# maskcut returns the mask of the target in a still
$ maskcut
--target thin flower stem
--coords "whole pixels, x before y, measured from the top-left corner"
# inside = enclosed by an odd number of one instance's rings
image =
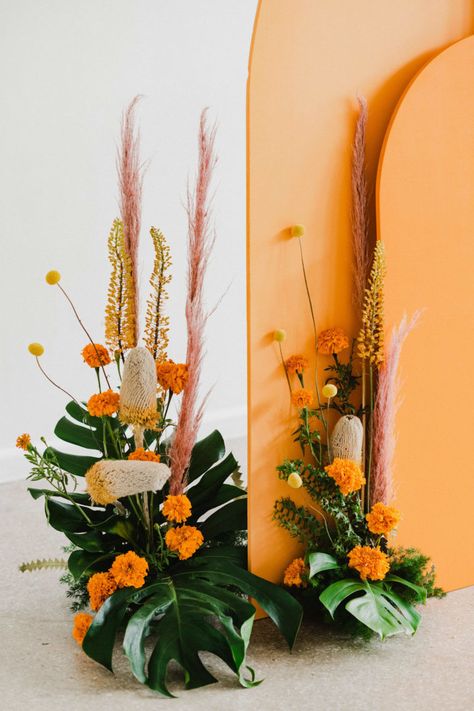
[[[374,377],[372,364],[369,363],[369,423],[368,427],[369,431],[368,446],[367,475],[366,476],[366,496],[365,505],[367,513],[370,509],[370,499],[371,493],[370,488],[371,484],[370,480],[371,476],[372,454],[373,450],[373,422],[374,400]]]
[[[79,402],[73,395],[53,381],[47,374],[41,365],[38,357],[36,356],[35,355],[35,359],[40,370],[47,380],[55,387],[64,393],[70,398],[77,404],[82,407]]]
[[[315,344],[315,385],[319,409],[322,408],[319,390],[318,356],[317,343],[318,339],[316,322],[314,310],[311,296],[307,277],[301,240],[299,237],[298,241],[300,253],[300,257],[304,281],[310,309],[313,328]],[[322,411],[321,412],[321,417],[327,438],[328,440],[328,427],[326,419]]]
[[[101,365],[102,370],[109,389],[112,389],[108,378],[95,344],[92,338],[81,320],[77,311],[70,297],[59,283],[57,283],[58,288],[59,288],[71,306],[74,313],[81,327],[87,336],[95,351],[99,362]]]
[[[365,471],[366,467],[366,445],[367,433],[366,429],[367,425],[367,420],[365,408],[366,406],[366,363],[365,358],[362,361],[362,371],[361,375],[362,383],[362,394],[361,398],[362,414],[363,435],[362,452],[362,466]],[[361,492],[362,506],[365,507],[366,491],[366,485],[364,485]]]
[[[282,364],[285,374],[289,390],[291,397],[292,391],[291,384],[286,366],[284,359],[281,343],[279,341],[278,343],[279,351]]]
[[[99,392],[100,393],[102,392],[101,388],[100,373],[99,368],[95,368],[96,375],[97,377]]]

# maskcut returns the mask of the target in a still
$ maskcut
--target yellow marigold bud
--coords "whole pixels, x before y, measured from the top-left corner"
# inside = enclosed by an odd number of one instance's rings
[[[274,331],[273,336],[274,341],[279,342],[283,342],[286,338],[286,331],[282,329],[278,329]]]
[[[166,464],[148,461],[126,460],[101,460],[93,465],[86,474],[87,491],[94,502],[101,505],[111,504],[121,498],[149,491],[156,491],[161,489],[170,476],[170,470]]]
[[[301,224],[296,224],[291,227],[291,237],[301,237],[304,235],[305,231],[305,226]]]
[[[336,396],[338,391],[336,386],[331,383],[327,383],[329,384],[324,385],[322,389],[322,395],[326,398],[328,399],[333,398]]]
[[[287,480],[287,482],[290,487],[294,489],[298,489],[303,485],[303,481],[299,473],[297,472],[292,472],[289,476]]]
[[[60,271],[52,270],[46,274],[45,278],[46,282],[50,285],[54,285],[58,283],[60,281],[61,277]]]
[[[44,352],[44,348],[42,344],[38,343],[34,342],[36,343],[30,343],[28,347],[28,351],[34,356],[36,357],[40,357]]]

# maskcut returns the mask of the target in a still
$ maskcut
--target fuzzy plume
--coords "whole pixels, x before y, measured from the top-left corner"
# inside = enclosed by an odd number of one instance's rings
[[[392,468],[396,441],[396,431],[395,426],[396,416],[400,403],[399,394],[400,390],[399,365],[402,348],[407,337],[417,324],[421,315],[421,311],[416,311],[410,320],[404,315],[398,326],[393,328],[383,367],[379,370],[378,383],[373,419],[373,470],[370,497],[371,503],[381,502],[388,505],[391,501],[394,493]]]
[[[142,169],[139,152],[140,144],[139,134],[135,130],[134,114],[136,106],[141,97],[137,95],[129,105],[123,116],[121,130],[121,143],[117,160],[120,196],[120,209],[122,221],[124,226],[125,240],[126,247],[131,261],[134,289],[134,311],[138,315],[138,277],[137,272],[138,250],[141,221],[142,182]],[[138,317],[136,322],[135,345],[138,341]]]
[[[363,96],[358,98],[359,109],[352,151],[352,169],[351,174],[352,196],[352,208],[351,212],[353,255],[353,299],[359,313],[362,308],[370,264],[369,229],[369,207],[366,171],[366,130],[368,114],[367,101]]]
[[[216,158],[214,153],[215,127],[209,129],[206,120],[206,109],[201,114],[199,133],[199,153],[198,172],[193,192],[188,189],[187,204],[188,226],[188,267],[186,312],[187,334],[187,352],[186,361],[189,371],[189,378],[184,392],[176,428],[176,434],[170,452],[171,466],[170,493],[175,495],[183,492],[186,479],[186,473],[202,417],[204,402],[198,403],[198,394],[204,342],[204,330],[207,318],[203,303],[203,284],[210,253],[214,242],[210,222],[209,189]]]

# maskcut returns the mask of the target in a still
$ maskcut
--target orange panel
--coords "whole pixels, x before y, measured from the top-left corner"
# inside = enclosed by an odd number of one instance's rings
[[[378,187],[378,216],[379,234],[386,244],[389,268],[386,295],[387,319],[396,322],[405,310],[412,312],[420,307],[427,307],[421,323],[409,338],[402,359],[404,401],[398,420],[399,437],[396,460],[398,505],[405,515],[400,530],[400,542],[413,544],[432,554],[438,569],[440,582],[450,589],[474,583],[474,549],[472,531],[474,491],[474,466],[470,458],[468,444],[472,436],[474,331],[474,86],[471,75],[474,64],[474,37],[470,37],[444,51],[425,67],[410,86],[397,109],[386,140],[380,163]]]
[[[297,247],[283,230],[295,222],[307,225],[304,245],[320,329],[337,324],[354,334],[355,324],[350,306],[350,148],[354,124],[354,98],[358,91],[367,97],[370,109],[368,158],[370,179],[375,180],[376,164],[388,122],[402,92],[417,70],[444,47],[472,32],[472,2],[465,0],[305,0],[263,0],[259,7],[252,48],[248,94],[248,252],[249,384],[249,548],[251,569],[272,580],[280,580],[282,570],[295,551],[293,540],[271,522],[273,501],[289,489],[277,480],[275,467],[285,457],[296,453],[289,436],[294,422],[289,413],[286,385],[274,346],[267,335],[276,328],[287,329],[286,355],[297,352],[311,353],[311,326],[300,269]],[[440,538],[445,532],[440,519]]]

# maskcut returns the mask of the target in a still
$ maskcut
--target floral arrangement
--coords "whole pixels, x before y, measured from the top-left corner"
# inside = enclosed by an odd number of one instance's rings
[[[429,559],[417,550],[396,547],[391,539],[400,519],[400,512],[392,505],[393,491],[392,462],[395,445],[395,417],[398,400],[398,366],[403,342],[420,317],[418,312],[409,321],[405,315],[385,345],[384,301],[385,251],[381,240],[370,250],[365,170],[365,134],[367,111],[366,102],[361,100],[353,151],[352,186],[353,201],[354,305],[360,324],[359,332],[351,338],[339,326],[318,331],[305,266],[302,243],[305,230],[303,224],[291,227],[291,236],[297,241],[312,321],[315,348],[314,359],[314,386],[308,384],[309,358],[298,354],[285,359],[282,346],[287,334],[281,328],[274,333],[293,406],[298,412],[298,424],[293,436],[301,449],[301,458],[285,460],[277,469],[279,477],[293,489],[304,488],[311,498],[311,505],[298,505],[288,496],[275,501],[273,516],[275,521],[301,542],[305,549],[304,556],[289,562],[282,581],[313,609],[335,622],[365,634],[376,633],[382,638],[403,632],[410,635],[416,631],[421,617],[414,604],[424,602],[427,596],[441,596],[444,592],[435,586],[434,568],[428,566]],[[326,362],[324,383],[320,382],[319,363],[322,358]]]
[[[40,485],[28,490],[34,499],[43,499],[47,522],[68,539],[68,560],[39,560],[21,565],[21,570],[68,567],[63,577],[75,614],[72,635],[85,654],[112,671],[112,655],[119,630],[123,632],[123,650],[137,679],[165,696],[172,696],[167,685],[167,668],[173,660],[183,669],[187,689],[217,681],[198,654],[204,650],[220,657],[247,688],[258,683],[245,658],[256,610],[247,597],[252,597],[265,609],[292,647],[301,621],[301,606],[288,592],[246,571],[246,490],[242,487],[237,462],[231,453],[226,455],[222,436],[217,430],[196,443],[203,410],[198,391],[203,354],[203,334],[206,321],[203,300],[203,281],[212,243],[208,194],[215,161],[214,135],[202,113],[199,134],[199,161],[195,190],[188,193],[188,276],[186,309],[187,351],[185,364],[172,361],[168,356],[170,322],[165,310],[171,263],[170,249],[164,234],[152,226],[150,233],[155,253],[142,342],[140,346],[138,270],[137,261],[141,215],[141,175],[138,140],[134,125],[135,99],[124,115],[119,163],[121,218],[114,221],[107,241],[111,271],[105,315],[105,345],[92,339],[56,270],[47,273],[46,282],[60,291],[70,304],[87,341],[82,351],[83,362],[94,374],[97,390],[83,402],[53,382],[40,361],[45,349],[37,342],[28,347],[44,377],[67,395],[66,413],[53,430],[56,438],[85,450],[86,455],[60,451],[43,440],[38,448],[25,433],[16,440],[32,467],[29,479]],[[181,399],[176,422],[170,415],[170,406],[175,397]]]

